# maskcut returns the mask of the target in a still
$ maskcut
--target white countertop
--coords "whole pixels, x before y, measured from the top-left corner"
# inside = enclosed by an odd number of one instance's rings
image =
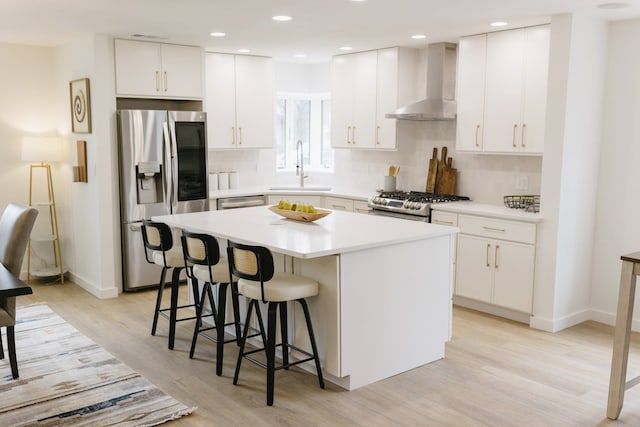
[[[230,197],[239,197],[255,195],[313,195],[324,196],[343,197],[358,200],[367,201],[369,197],[376,193],[374,190],[365,194],[362,190],[354,190],[343,188],[333,188],[330,190],[272,190],[267,187],[256,187],[252,188],[248,188],[228,190],[217,190],[209,192],[209,199],[216,199]]]
[[[523,210],[519,209],[508,208],[502,205],[495,205],[478,203],[470,201],[455,202],[432,204],[432,210],[451,212],[462,214],[479,215],[490,217],[514,220],[536,223],[544,221],[542,215],[538,213],[527,212]]]
[[[348,212],[334,211],[329,215],[314,222],[301,222],[283,218],[269,210],[267,206],[159,216],[151,218],[156,221],[164,222],[172,227],[210,234],[220,238],[232,240],[241,243],[264,246],[275,252],[300,258],[312,258],[362,250],[377,247],[433,238],[458,233],[458,228],[414,221]]]

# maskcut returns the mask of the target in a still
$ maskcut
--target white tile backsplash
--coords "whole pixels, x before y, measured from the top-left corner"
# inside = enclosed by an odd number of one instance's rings
[[[420,122],[398,121],[398,151],[382,151],[343,149],[335,151],[335,169],[333,174],[309,171],[309,178],[304,182],[310,185],[325,185],[343,189],[352,189],[369,194],[382,187],[383,176],[387,175],[389,164],[400,165],[400,171],[397,178],[397,189],[425,191],[428,161],[432,156],[433,147],[438,147],[439,157],[443,146],[448,147],[448,157],[453,157],[453,167],[458,170],[457,193],[471,197],[475,201],[494,204],[502,204],[504,195],[519,194],[540,194],[542,157],[456,153],[455,148],[455,121]],[[239,172],[239,188],[247,187],[281,185],[296,185],[298,181],[294,173],[276,173],[275,166],[276,158],[274,149],[209,151],[209,172]],[[519,176],[527,176],[528,190],[516,190],[516,181]]]

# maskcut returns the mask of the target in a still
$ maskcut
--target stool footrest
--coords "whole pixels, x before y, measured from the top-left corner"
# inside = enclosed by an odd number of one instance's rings
[[[307,358],[298,360],[284,364],[279,365],[274,368],[275,370],[288,369],[289,367],[304,363],[310,361],[314,361],[314,355],[291,344],[284,344],[280,343],[275,345],[275,347],[283,347],[283,351],[286,351],[285,347],[288,349],[292,349],[307,356]],[[244,352],[243,357],[248,360],[257,365],[265,369],[268,368],[266,364],[250,356],[252,354],[260,352],[265,351],[264,347]]]

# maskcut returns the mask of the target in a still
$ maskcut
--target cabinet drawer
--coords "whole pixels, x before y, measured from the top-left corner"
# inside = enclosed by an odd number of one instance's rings
[[[353,208],[354,212],[359,213],[368,214],[371,209],[369,207],[367,202],[363,201],[353,201]]]
[[[354,204],[353,200],[349,199],[340,198],[334,197],[325,197],[325,207],[329,209],[335,210],[339,210],[353,212],[354,208]]]
[[[459,215],[458,221],[458,225],[461,229],[461,233],[512,241],[531,244],[535,244],[536,236],[536,225],[529,223],[464,215]]]
[[[434,211],[431,212],[431,223],[450,226],[458,226],[458,214],[449,212]]]

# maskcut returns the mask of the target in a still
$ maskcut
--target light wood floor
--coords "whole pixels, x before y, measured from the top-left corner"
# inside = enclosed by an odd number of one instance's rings
[[[19,305],[43,301],[70,323],[125,363],[184,404],[199,407],[193,414],[170,424],[174,426],[248,425],[309,426],[591,426],[614,424],[605,417],[612,342],[612,328],[591,321],[555,334],[537,331],[520,324],[460,308],[454,309],[454,338],[447,346],[445,359],[357,390],[348,392],[328,383],[326,390],[319,389],[315,376],[295,370],[277,372],[275,406],[265,406],[265,375],[262,369],[249,363],[243,364],[238,387],[231,384],[237,350],[234,345],[226,345],[223,377],[215,376],[214,345],[206,340],[199,341],[195,360],[188,359],[192,323],[178,329],[175,351],[167,350],[167,322],[161,318],[157,336],[149,335],[155,291],[124,294],[115,299],[99,300],[72,283],[34,286],[34,295],[18,298]],[[640,386],[628,391],[620,419],[615,424],[622,426],[640,426]],[[630,376],[640,373],[640,337],[633,335],[629,369]]]

